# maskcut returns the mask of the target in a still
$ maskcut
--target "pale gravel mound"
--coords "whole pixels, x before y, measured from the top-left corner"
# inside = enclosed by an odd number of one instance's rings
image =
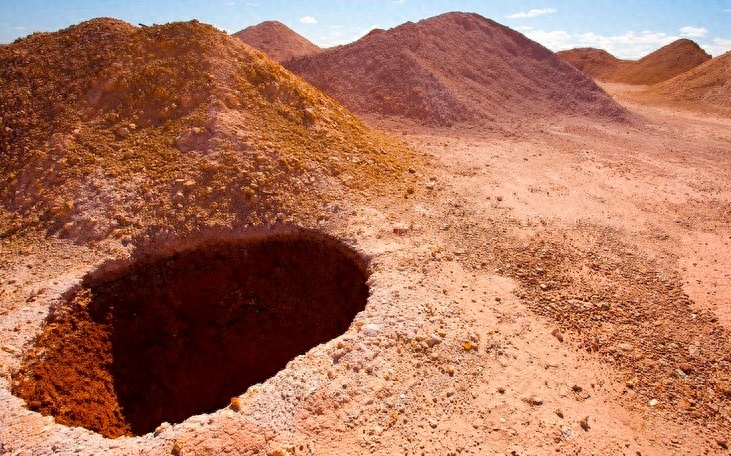
[[[711,59],[711,56],[704,51],[694,42],[688,39],[680,39],[657,50],[635,62],[620,66],[607,77],[606,81],[620,83],[640,85],[649,85],[665,81],[694,68]]]
[[[649,91],[677,101],[722,108],[731,108],[731,51],[713,59],[693,69],[674,78],[652,87]]]
[[[468,125],[486,125],[523,123],[565,115],[610,120],[624,119],[628,113],[590,79],[550,51],[515,31],[475,14],[461,13],[448,13],[415,23],[407,23],[390,30],[370,34],[352,44],[331,49],[319,54],[290,61],[286,66],[358,114],[375,114],[406,119],[429,125],[448,126],[457,123]]]
[[[631,63],[621,60],[604,50],[593,48],[577,48],[558,52],[557,55],[591,78],[603,81],[621,66]]]
[[[0,210],[2,234],[8,235],[30,226],[77,239],[124,238],[155,225],[165,230],[196,230],[203,226],[241,226],[317,217],[326,193],[338,193],[376,178],[382,184],[407,168],[398,157],[407,149],[368,128],[339,105],[242,42],[198,21],[140,28],[113,19],[96,19],[56,33],[36,34],[0,49],[2,129],[0,133]]]
[[[249,45],[263,52],[277,62],[283,63],[294,58],[316,54],[322,52],[320,48],[285,25],[277,21],[266,21],[257,25],[251,26],[233,34],[232,35]]]

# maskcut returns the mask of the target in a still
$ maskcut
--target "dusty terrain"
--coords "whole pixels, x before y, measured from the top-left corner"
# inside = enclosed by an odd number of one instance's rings
[[[411,147],[370,130],[329,100],[228,39],[192,24],[200,40],[216,39],[247,68],[266,68],[306,100],[322,130],[302,126],[305,107],[273,97],[268,102],[223,106],[215,98],[199,104],[205,116],[139,123],[150,137],[170,136],[156,147],[180,161],[135,192],[123,186],[130,172],[139,181],[147,175],[130,164],[110,186],[79,187],[79,182],[102,182],[104,168],[113,170],[125,162],[150,167],[156,155],[95,154],[100,162],[81,179],[62,173],[50,183],[31,185],[45,170],[44,153],[64,154],[86,163],[97,149],[69,134],[65,149],[50,141],[22,170],[27,179],[3,178],[3,216],[16,228],[3,227],[0,277],[0,454],[314,454],[501,454],[514,455],[583,454],[668,455],[727,454],[731,429],[731,258],[728,254],[731,237],[731,118],[638,97],[633,86],[603,85],[631,114],[632,122],[557,116],[516,126],[510,117],[496,120],[498,128],[435,128],[366,117]],[[111,310],[127,304],[110,299],[92,300],[97,290],[124,298],[124,287],[141,287],[131,296],[181,294],[171,302],[197,292],[195,280],[235,301],[241,292],[216,275],[192,275],[205,265],[184,259],[192,245],[217,261],[216,272],[235,262],[217,253],[221,242],[256,242],[272,233],[285,237],[294,224],[341,241],[338,251],[358,251],[368,262],[368,301],[344,333],[302,352],[271,378],[232,395],[229,404],[146,430],[112,439],[82,427],[67,426],[28,408],[26,401],[12,394],[29,381],[28,369],[54,359],[56,346],[69,341],[57,328],[91,328],[102,346],[109,342],[93,323],[114,325],[125,320]],[[83,135],[141,153],[148,147],[116,130],[133,120],[112,118],[107,124],[74,118]],[[307,269],[306,257],[321,265],[321,257],[290,248],[274,269],[281,291],[300,286],[285,273]],[[251,176],[275,176],[284,165],[281,158],[307,163],[292,190],[283,176],[265,193],[250,185]],[[255,190],[261,199],[236,199],[216,191],[206,200],[196,176]],[[282,132],[296,131],[299,141],[272,134],[261,139],[250,126],[262,114]],[[237,96],[243,101],[265,99],[273,84],[256,85],[243,81]],[[178,35],[179,28],[134,31],[118,24],[128,47],[154,33]],[[262,357],[284,348],[293,330],[274,327]],[[54,136],[41,119],[30,125],[29,149]],[[199,121],[208,142],[175,142],[176,136],[194,126]],[[190,372],[161,370],[160,388],[193,378]],[[247,328],[232,325],[213,336],[239,345]],[[169,289],[162,278],[178,261],[189,265]],[[54,196],[64,201],[86,195],[88,202],[54,212]],[[206,178],[196,172],[217,153],[222,167]],[[221,81],[238,72],[213,60],[211,74]],[[144,320],[150,335],[173,316],[163,309],[162,316]],[[61,400],[85,389],[56,384]],[[324,151],[307,149],[340,132]],[[114,384],[113,369],[101,370],[102,383]],[[245,138],[235,142],[225,131],[231,124]],[[116,210],[134,221],[117,227]],[[198,214],[215,201],[222,210]],[[231,208],[244,203],[249,210],[230,214]],[[16,147],[18,139],[8,134],[1,139]],[[124,117],[126,111],[115,104],[111,110]],[[214,313],[216,323],[233,317]],[[104,282],[126,278],[109,289]],[[185,358],[186,350],[164,354]],[[146,204],[124,207],[126,199]]]
[[[559,56],[589,76],[600,81],[625,84],[648,85],[656,84],[665,81],[688,71],[710,60],[711,56],[704,51],[697,43],[688,39],[679,39],[635,61],[631,60],[620,60],[603,50],[590,48],[582,48],[557,52]]]
[[[574,115],[578,117],[613,121],[626,119],[629,115],[588,77],[539,44],[504,26],[476,14],[460,13],[448,13],[414,23],[407,23],[388,30],[372,32],[353,43],[329,49],[319,54],[288,61],[285,66],[359,115],[379,115],[385,119],[444,127],[454,125],[499,129],[528,126],[536,119],[549,119],[559,115]]]
[[[241,40],[252,47],[261,51],[277,62],[283,63],[294,58],[316,54],[323,51],[319,47],[295,32],[285,25],[277,21],[266,21],[257,25],[251,26],[233,34],[233,36]]]

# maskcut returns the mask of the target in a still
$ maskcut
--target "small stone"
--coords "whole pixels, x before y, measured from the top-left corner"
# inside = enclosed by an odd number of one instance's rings
[[[590,429],[589,420],[589,416],[585,416],[580,422],[580,424],[581,428],[585,431],[587,431]]]
[[[175,441],[171,450],[171,455],[175,456],[179,456],[181,454],[182,448],[179,442]]]
[[[540,283],[539,286],[542,291],[547,291],[549,289],[548,285],[544,283]]]
[[[435,188],[436,183],[434,181],[430,181],[425,185],[427,189],[432,190]]]
[[[564,414],[562,410],[556,408],[555,413],[558,417],[563,419],[564,418]]]
[[[441,343],[442,339],[435,335],[432,335],[430,338],[425,341],[429,348],[433,348],[436,345]]]
[[[416,173],[416,170],[412,167],[411,166],[408,170],[409,173],[412,174]]]
[[[120,138],[126,138],[129,136],[130,132],[128,128],[126,127],[120,127],[115,130],[116,135]]]
[[[628,343],[621,343],[617,345],[617,347],[618,349],[624,351],[631,351],[635,348],[634,347],[632,344]]]
[[[410,229],[410,226],[405,224],[398,224],[393,226],[393,233],[399,235],[403,235],[407,234]]]
[[[380,332],[381,328],[378,324],[370,323],[369,324],[363,325],[361,331],[362,329],[363,334],[369,337],[373,337],[377,336]]]
[[[2,346],[2,350],[10,354],[15,354],[19,353],[20,350],[16,347],[12,345],[9,344],[7,345]]]
[[[504,387],[498,387],[497,390],[500,394],[505,394],[506,391]]]
[[[496,200],[499,201],[503,201],[503,197],[501,196],[496,196]]]
[[[554,329],[551,333],[559,342],[563,343],[564,339],[564,338],[562,334],[558,329]]]
[[[656,399],[651,399],[648,403],[648,404],[650,407],[654,407],[658,404],[658,400]]]
[[[230,400],[230,408],[235,412],[239,412],[241,409],[241,403],[239,397],[232,397]]]
[[[678,366],[680,370],[681,370],[686,374],[690,374],[692,371],[692,366],[688,363],[682,363]]]
[[[530,404],[534,406],[539,406],[543,404],[543,400],[541,397],[537,396],[532,396],[529,401]]]
[[[717,437],[716,442],[721,448],[725,449],[729,449],[729,447],[727,439],[723,438],[718,438]]]
[[[437,427],[438,423],[435,419],[429,419],[429,421],[428,421],[431,428],[433,429]]]
[[[561,428],[561,432],[562,436],[565,440],[571,440],[575,437],[574,436],[573,432],[570,426],[565,426]]]
[[[167,429],[171,427],[170,423],[168,422],[163,422],[156,428],[153,435],[156,437],[158,436]]]
[[[407,194],[414,194],[415,190],[413,187],[408,187],[406,190]]]

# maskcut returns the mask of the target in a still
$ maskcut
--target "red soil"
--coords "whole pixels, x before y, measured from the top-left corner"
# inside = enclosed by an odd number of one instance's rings
[[[351,44],[331,49],[319,54],[292,60],[286,66],[357,113],[396,116],[425,124],[448,126],[454,123],[487,125],[502,121],[525,122],[531,119],[552,117],[560,114],[604,118],[621,118],[627,113],[591,80],[548,50],[515,31],[475,14],[448,13],[415,23],[407,23],[387,31],[372,33]]]
[[[590,48],[581,48],[558,52],[559,56],[589,76],[600,81],[639,85],[651,85],[667,80],[692,69],[712,58],[694,42],[687,39],[680,39],[655,51],[636,61],[620,60],[603,50]]]
[[[604,81],[614,72],[618,70],[621,66],[626,65],[628,62],[619,59],[604,50],[593,48],[578,48],[557,52],[557,55],[587,75],[595,79]]]
[[[635,62],[620,66],[609,76],[608,81],[613,82],[642,85],[649,85],[665,81],[694,68],[712,58],[694,42],[687,39],[681,39],[665,46]]]
[[[676,77],[655,86],[650,91],[667,97],[673,100],[722,108],[731,108],[731,52],[728,52]]]
[[[280,22],[276,21],[265,21],[260,24],[248,27],[240,31],[233,34],[233,36],[241,40],[247,44],[263,52],[276,61],[282,63],[295,58],[319,53],[323,50]]]

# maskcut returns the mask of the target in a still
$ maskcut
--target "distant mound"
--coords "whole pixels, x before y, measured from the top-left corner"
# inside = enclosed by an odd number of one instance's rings
[[[369,34],[354,43],[288,62],[288,67],[357,113],[400,117],[424,124],[446,126],[456,123],[486,124],[522,122],[559,115],[582,116],[617,119],[626,115],[626,111],[584,74],[562,60],[550,51],[515,31],[475,14],[449,13],[415,23],[407,23],[393,29]]]
[[[307,56],[319,53],[323,50],[280,22],[276,21],[267,21],[260,24],[248,27],[232,35],[241,40],[247,44],[263,52],[276,61],[282,63],[297,57]]]
[[[349,195],[362,184],[376,193],[391,191],[390,184],[407,185],[399,177],[411,152],[405,146],[368,128],[334,101],[240,41],[197,21],[139,28],[114,19],[97,19],[54,33],[35,34],[0,48],[0,219],[0,238],[31,227],[79,240],[121,238],[155,228],[172,233],[222,227],[260,226],[283,221],[306,225],[316,223],[323,205],[337,195]]]
[[[585,74],[597,80],[606,80],[610,75],[621,67],[629,62],[621,60],[604,50],[592,48],[578,48],[569,50],[557,52],[557,55]]]
[[[673,100],[705,105],[727,109],[731,107],[731,51],[706,62],[686,72],[652,87],[650,91],[667,97]]]
[[[637,61],[629,64],[619,66],[607,79],[608,81],[622,83],[640,85],[652,85],[672,78],[694,68],[712,58],[693,41],[686,39],[680,39],[657,50]]]

